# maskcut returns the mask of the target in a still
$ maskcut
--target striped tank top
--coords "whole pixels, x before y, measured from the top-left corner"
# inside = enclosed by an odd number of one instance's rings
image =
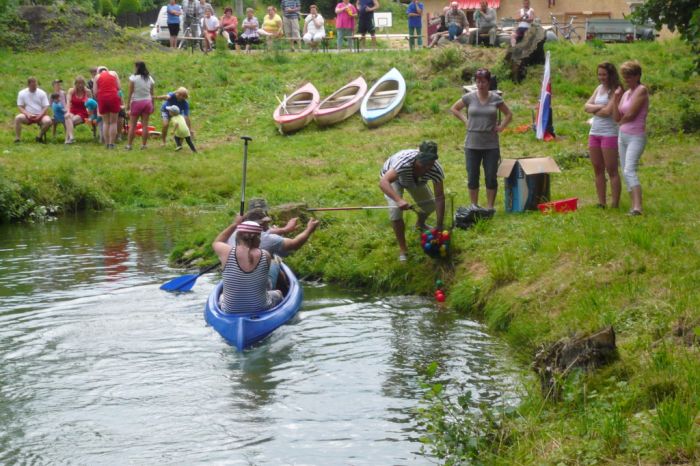
[[[236,247],[233,246],[223,271],[223,290],[222,309],[224,313],[253,312],[267,309],[273,306],[273,302],[267,291],[268,282],[269,260],[266,254],[262,253],[257,265],[252,271],[248,272],[243,271],[237,261],[236,252]]]

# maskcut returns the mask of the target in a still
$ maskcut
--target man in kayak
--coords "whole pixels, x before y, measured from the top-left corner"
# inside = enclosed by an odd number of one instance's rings
[[[403,211],[414,208],[403,198],[404,189],[409,192],[417,206],[414,210],[418,213],[416,228],[422,230],[429,229],[425,222],[429,214],[436,210],[437,222],[436,228],[442,231],[445,207],[443,183],[444,177],[443,169],[437,160],[438,156],[437,144],[432,141],[423,141],[418,149],[403,150],[388,158],[381,169],[379,186],[386,198],[390,207],[389,214],[400,250],[399,261],[407,261],[407,249],[405,237],[405,224],[403,218]],[[427,185],[428,181],[432,180],[435,196]]]
[[[277,279],[279,272],[279,261],[278,257],[282,258],[287,256],[302,247],[309,239],[318,226],[319,222],[316,218],[311,218],[308,222],[306,227],[303,231],[292,238],[287,238],[280,235],[292,233],[297,227],[298,218],[293,218],[283,227],[271,227],[271,218],[263,208],[252,208],[244,216],[242,220],[249,221],[253,221],[261,225],[262,231],[260,247],[270,253],[275,258],[270,265],[270,282],[273,289],[276,287]],[[230,246],[235,244],[235,235],[229,241]]]

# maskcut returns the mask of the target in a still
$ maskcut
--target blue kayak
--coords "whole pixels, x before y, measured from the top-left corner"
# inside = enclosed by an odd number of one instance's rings
[[[223,290],[223,281],[219,283],[209,297],[206,304],[204,315],[206,322],[210,325],[230,344],[240,351],[263,339],[269,335],[276,329],[287,322],[297,313],[301,306],[303,298],[303,291],[296,277],[286,264],[281,264],[281,271],[286,275],[289,285],[289,289],[281,302],[276,306],[268,310],[256,312],[223,313],[219,305],[219,299]]]

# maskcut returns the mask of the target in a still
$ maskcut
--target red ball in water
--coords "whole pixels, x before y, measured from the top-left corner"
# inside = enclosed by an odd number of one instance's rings
[[[441,293],[442,294],[437,295],[436,298],[437,301],[442,303],[443,302],[444,302],[446,298],[445,295]]]

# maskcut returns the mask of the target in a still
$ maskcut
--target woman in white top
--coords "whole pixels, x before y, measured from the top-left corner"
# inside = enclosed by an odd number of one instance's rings
[[[535,13],[534,9],[530,7],[530,0],[523,0],[523,7],[518,10],[518,25],[511,35],[511,46],[515,46],[523,37],[535,19]]]
[[[621,182],[618,169],[619,160],[618,145],[618,126],[612,117],[614,101],[613,94],[620,85],[620,80],[615,66],[607,62],[603,62],[597,66],[597,76],[599,84],[585,105],[585,111],[593,115],[591,119],[591,128],[589,134],[589,153],[595,176],[595,184],[598,200],[598,208],[606,208],[606,171],[610,180],[612,198],[611,207],[618,208],[621,190]]]
[[[129,115],[129,121],[128,142],[126,146],[126,150],[131,150],[133,141],[135,136],[136,125],[139,118],[141,118],[142,130],[142,144],[141,149],[146,149],[149,134],[148,125],[150,115],[154,110],[154,80],[150,75],[145,63],[142,60],[135,62],[135,73],[129,77],[129,87],[126,108]]]
[[[318,50],[318,45],[325,37],[324,18],[318,13],[316,5],[310,5],[310,12],[305,19],[303,39],[311,48],[313,50]]]

